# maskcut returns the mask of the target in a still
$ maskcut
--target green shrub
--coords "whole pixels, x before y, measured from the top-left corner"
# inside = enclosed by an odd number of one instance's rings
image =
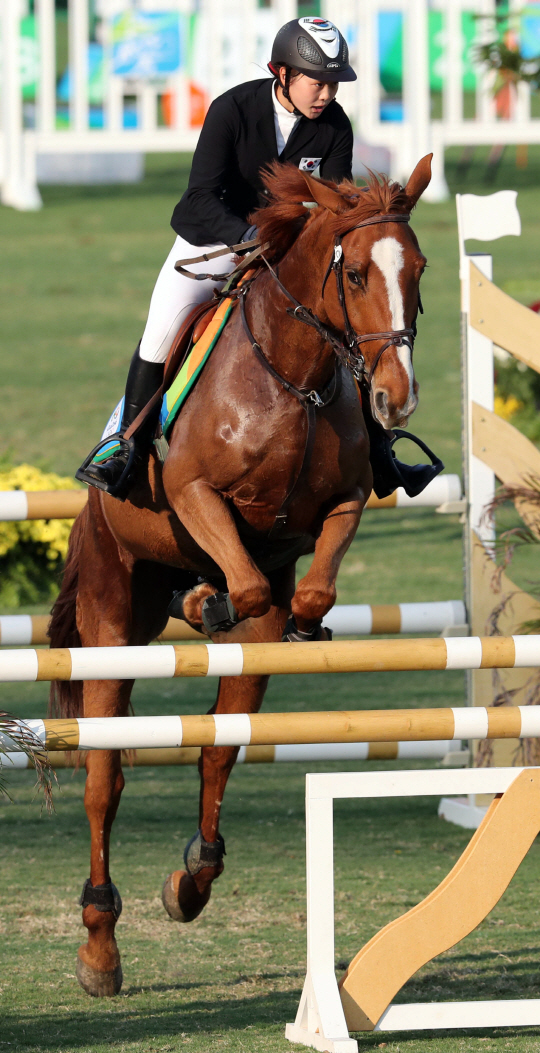
[[[58,591],[60,574],[67,551],[72,520],[28,520],[19,522],[0,522],[0,607],[9,608],[52,602]],[[26,463],[15,467],[0,466],[0,491],[23,490],[27,491],[60,490],[73,489],[75,485],[71,478],[59,476],[55,473],[42,471]]]
[[[540,443],[540,374],[512,358],[506,362],[497,362],[495,372],[495,389],[496,393],[495,408],[498,414],[508,420],[534,443]]]

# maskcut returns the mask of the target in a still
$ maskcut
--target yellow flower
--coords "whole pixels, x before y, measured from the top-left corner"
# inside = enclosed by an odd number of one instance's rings
[[[66,557],[70,533],[73,520],[42,520],[14,522],[0,522],[0,559],[22,542],[34,544],[44,552],[48,560],[53,564]],[[6,470],[0,470],[0,491],[24,490],[33,491],[70,490],[78,486],[71,477],[62,477],[52,472],[44,472],[28,464],[23,464]]]
[[[502,396],[496,395],[494,401],[494,410],[497,415],[508,421],[522,408],[523,403],[521,402],[512,395],[507,398],[503,398]]]

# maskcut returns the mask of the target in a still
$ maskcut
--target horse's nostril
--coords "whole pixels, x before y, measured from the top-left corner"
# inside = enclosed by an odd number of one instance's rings
[[[375,408],[378,414],[382,417],[386,418],[388,415],[388,399],[387,394],[384,390],[380,389],[374,395]]]

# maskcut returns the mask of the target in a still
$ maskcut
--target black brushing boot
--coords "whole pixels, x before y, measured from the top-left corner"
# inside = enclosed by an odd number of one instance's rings
[[[123,438],[126,431],[162,384],[164,371],[164,363],[149,362],[141,358],[139,353],[140,343],[133,356],[127,378],[122,419],[118,434],[100,442],[88,456],[76,473],[76,478],[100,489],[121,500],[125,500],[131,488],[136,469],[148,452],[159,411],[159,401],[129,441]],[[115,440],[119,443],[120,449],[102,463],[93,462],[96,456],[103,447]]]

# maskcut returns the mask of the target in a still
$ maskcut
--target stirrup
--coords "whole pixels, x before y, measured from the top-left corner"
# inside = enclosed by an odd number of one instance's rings
[[[128,492],[137,452],[135,442],[133,438],[127,440],[119,434],[103,438],[87,456],[75,474],[75,478],[120,499],[124,499]],[[112,443],[116,442],[122,450],[128,450],[128,459],[125,467],[117,483],[113,484],[98,481],[88,475],[86,470],[94,459],[104,447]]]

